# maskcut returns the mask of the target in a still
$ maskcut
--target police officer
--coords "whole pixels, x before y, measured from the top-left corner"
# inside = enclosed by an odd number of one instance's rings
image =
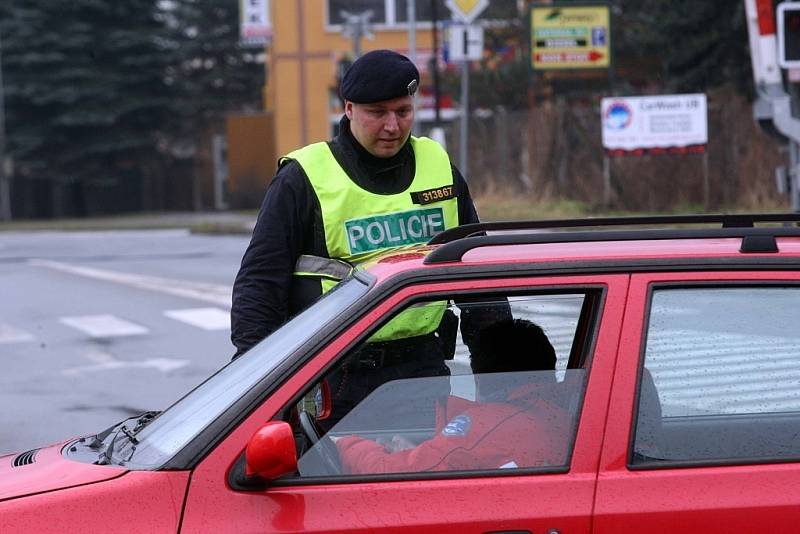
[[[336,259],[356,263],[399,245],[427,242],[435,233],[460,224],[479,222],[465,181],[440,145],[429,139],[410,137],[414,114],[413,96],[419,84],[419,71],[408,58],[390,50],[376,50],[361,56],[346,72],[341,85],[345,113],[339,124],[339,133],[333,141],[308,145],[281,158],[278,171],[265,196],[250,243],[245,253],[233,288],[232,319],[232,341],[239,356],[280,326],[335,283],[314,271],[337,269],[336,263],[318,265],[317,258]]]
[[[413,97],[419,85],[419,71],[407,57],[389,50],[375,50],[357,59],[344,75],[340,89],[345,108],[334,140],[312,144],[280,157],[278,171],[266,193],[253,233],[234,284],[231,316],[232,340],[240,356],[348,274],[350,266],[399,246],[426,242],[436,233],[461,224],[479,222],[467,185],[441,145],[427,138],[410,136],[414,116]],[[391,377],[449,374],[435,331],[443,318],[443,303],[426,316],[424,311],[408,311],[380,330],[360,353],[343,369],[351,399],[334,398],[334,411],[339,401],[350,405]],[[407,357],[411,354],[428,354],[424,362]]]

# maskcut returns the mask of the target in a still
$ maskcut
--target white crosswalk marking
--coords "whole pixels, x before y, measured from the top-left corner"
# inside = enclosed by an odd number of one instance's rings
[[[218,308],[208,307],[206,308],[198,308],[175,310],[168,310],[163,312],[165,316],[205,330],[230,330],[230,314],[226,311]]]
[[[62,370],[62,374],[66,376],[77,376],[90,373],[134,368],[147,369],[154,369],[166,373],[189,365],[189,360],[165,358],[152,358],[141,361],[125,361],[116,359],[112,354],[100,351],[91,351],[85,355],[87,359],[93,362],[92,364],[69,368]]]
[[[142,326],[119,318],[113,315],[107,314],[101,315],[91,315],[83,316],[63,317],[59,319],[61,323],[77,329],[85,333],[94,338],[116,337],[123,336],[140,335],[148,333],[148,329]]]
[[[5,344],[30,341],[34,340],[33,335],[23,330],[14,327],[8,324],[0,323],[0,344]]]

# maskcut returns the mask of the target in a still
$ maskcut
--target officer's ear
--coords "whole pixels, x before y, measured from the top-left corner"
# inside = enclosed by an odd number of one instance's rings
[[[346,100],[345,101],[344,106],[344,110],[345,114],[349,120],[352,120],[353,110],[353,102]]]

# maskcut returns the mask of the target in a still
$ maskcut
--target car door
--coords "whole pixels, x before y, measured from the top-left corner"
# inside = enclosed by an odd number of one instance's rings
[[[750,532],[797,532],[800,521],[800,332],[795,315],[800,306],[800,274],[795,272],[743,273],[686,273],[633,275],[620,348],[599,475],[593,532],[599,533]]]
[[[300,368],[195,468],[188,493],[181,532],[349,532],[353,531],[510,532],[539,532],[588,533],[604,424],[628,282],[628,275],[600,275],[596,276],[527,277],[428,283],[404,287],[385,299]],[[444,300],[505,303],[516,317],[539,322],[553,341],[559,359],[558,388],[573,383],[571,399],[563,408],[573,417],[562,463],[532,467],[504,465],[493,468],[452,469],[436,472],[403,472],[353,475],[316,473],[304,467],[302,455],[300,472],[257,490],[234,490],[229,483],[229,475],[253,433],[268,420],[280,418],[308,396],[313,387],[368,334],[379,330],[393,313],[420,304],[419,300],[440,302]],[[451,395],[471,395],[459,392],[469,376],[469,360],[464,341],[459,336],[451,370]],[[387,416],[383,419],[391,426],[403,418]],[[399,402],[405,410],[410,403]]]

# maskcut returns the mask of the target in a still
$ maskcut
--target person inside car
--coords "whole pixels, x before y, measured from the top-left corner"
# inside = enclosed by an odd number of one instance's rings
[[[485,328],[478,334],[477,349],[472,356],[470,364],[476,379],[477,402],[451,396],[447,406],[446,422],[434,437],[416,445],[397,435],[386,445],[356,436],[333,437],[340,456],[343,473],[358,474],[509,468],[560,465],[565,462],[568,439],[569,418],[563,409],[546,399],[541,382],[532,383],[533,371],[554,371],[556,362],[555,351],[542,329],[531,321],[517,319],[498,322]],[[507,373],[499,382],[495,376],[494,387],[486,388],[492,373]],[[554,374],[549,374],[548,380],[555,382]]]

